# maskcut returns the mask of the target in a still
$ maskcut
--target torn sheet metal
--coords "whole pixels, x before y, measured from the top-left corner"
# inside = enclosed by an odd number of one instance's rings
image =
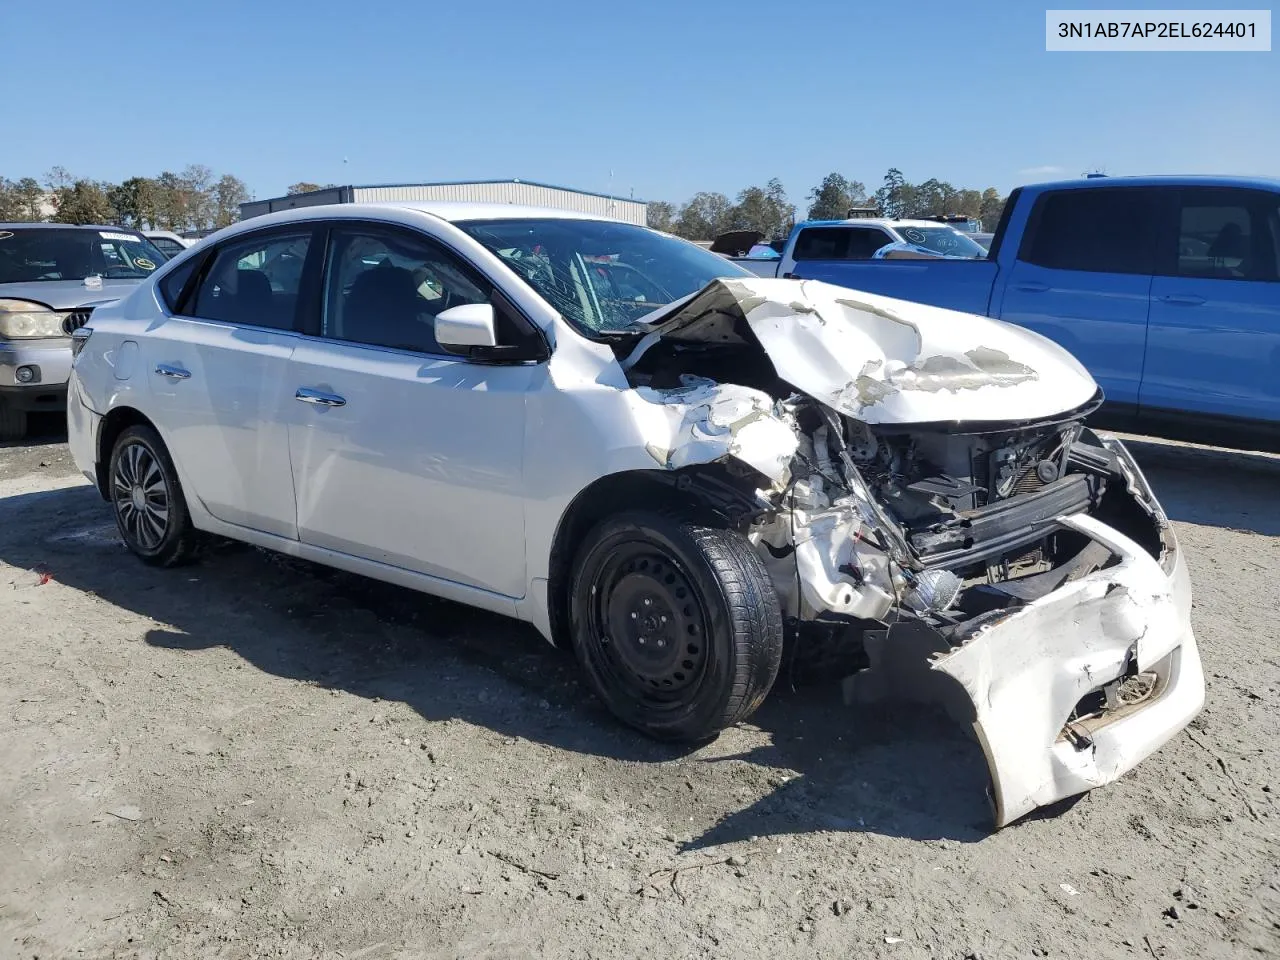
[[[1107,547],[1120,562],[1084,577],[977,630],[955,650],[935,657],[930,666],[958,681],[972,705],[974,729],[986,755],[992,779],[997,825],[1001,827],[1036,808],[1111,782],[1136,765],[1187,725],[1204,704],[1203,675],[1189,617],[1190,588],[1182,562],[1172,578],[1135,542],[1093,518],[1080,514],[1061,521]],[[1106,711],[1067,726],[1080,699],[1133,672],[1134,668],[1154,684],[1140,704]]]
[[[833,409],[870,424],[908,424],[963,421],[976,423],[1047,418],[1087,404],[1097,392],[1097,385],[1082,365],[1059,345],[1028,330],[991,319],[855,291],[820,282],[754,278],[716,280],[671,311],[646,319],[651,330],[623,365],[628,368],[659,341],[743,343],[742,318],[784,381]]]
[[[895,571],[888,555],[866,543],[867,532],[875,528],[865,521],[862,505],[855,498],[847,497],[814,509],[789,502],[788,511],[753,529],[751,536],[756,545],[764,545],[761,555],[778,592],[780,603],[787,616],[810,620],[828,612],[868,620],[883,618],[894,607],[900,574]]]
[[[674,469],[733,458],[753,468],[775,484],[784,484],[799,441],[794,423],[775,407],[774,399],[762,391],[734,384],[719,384],[709,379],[686,374],[681,376],[681,386],[673,389],[637,388],[636,395],[660,412],[663,427],[646,432],[652,439],[645,448],[661,467]]]

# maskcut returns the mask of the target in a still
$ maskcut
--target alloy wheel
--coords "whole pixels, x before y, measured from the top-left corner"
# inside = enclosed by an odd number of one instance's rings
[[[170,513],[170,495],[166,478],[156,457],[145,445],[135,442],[127,445],[118,455],[112,479],[113,501],[122,532],[138,548],[149,552],[159,549],[168,529]]]

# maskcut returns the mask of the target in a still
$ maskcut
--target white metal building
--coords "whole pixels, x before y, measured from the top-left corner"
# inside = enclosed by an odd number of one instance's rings
[[[613,196],[517,179],[485,181],[331,187],[306,193],[248,202],[240,205],[241,220],[275,211],[322,204],[424,200],[505,203],[541,206],[598,215],[641,225],[646,223],[647,205],[644,201]]]

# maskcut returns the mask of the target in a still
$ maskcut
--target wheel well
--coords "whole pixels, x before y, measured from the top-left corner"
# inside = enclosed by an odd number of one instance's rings
[[[569,622],[569,594],[574,560],[587,533],[599,522],[612,514],[637,507],[658,510],[674,510],[708,525],[743,528],[766,510],[755,497],[755,484],[731,474],[723,466],[712,464],[671,471],[630,471],[599,478],[581,491],[567,508],[558,525],[550,556],[548,590],[548,612],[553,642],[560,646]]]
[[[108,470],[110,462],[111,452],[119,435],[131,426],[140,425],[154,426],[148,418],[135,408],[121,406],[111,410],[104,418],[99,428],[95,454],[95,470],[98,489],[103,499],[108,499]]]

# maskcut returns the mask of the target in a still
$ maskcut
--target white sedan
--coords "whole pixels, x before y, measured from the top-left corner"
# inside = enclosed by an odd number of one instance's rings
[[[694,245],[641,227],[552,210],[440,204],[315,206],[240,222],[186,251],[77,334],[68,415],[73,455],[112,506],[124,542],[144,561],[165,567],[191,559],[206,534],[229,537],[526,620],[553,641],[572,644],[593,692],[623,721],[656,737],[698,741],[748,716],[766,696],[778,672],[785,634],[858,652],[864,667],[845,682],[850,697],[942,699],[973,725],[990,763],[997,824],[1116,778],[1181,730],[1200,709],[1205,689],[1191,624],[1187,570],[1167,518],[1123,445],[1082,425],[1102,397],[1087,371],[1056,345],[1017,326],[805,281],[761,279]]]

